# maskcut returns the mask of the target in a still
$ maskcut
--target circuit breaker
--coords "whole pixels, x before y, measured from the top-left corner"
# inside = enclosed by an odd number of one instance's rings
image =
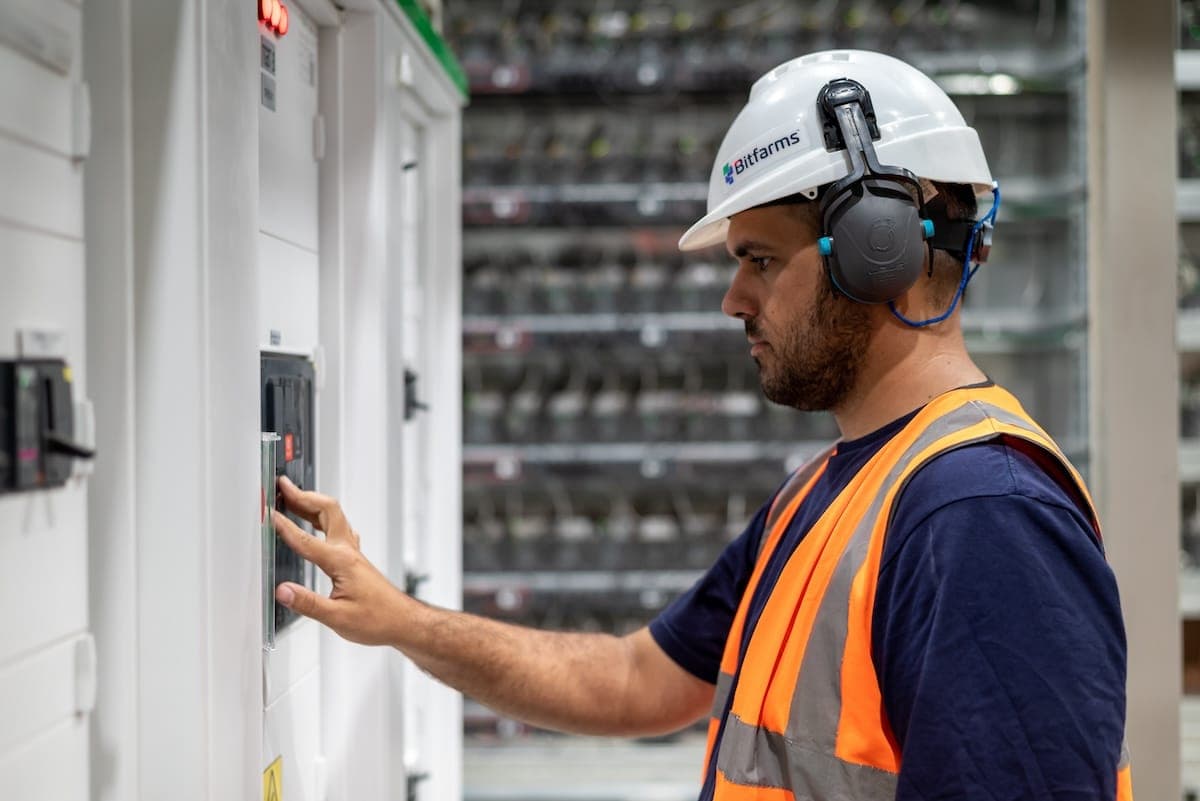
[[[277,433],[275,476],[286,476],[300,488],[311,489],[315,486],[314,421],[314,369],[311,361],[303,356],[263,354],[261,361],[261,431]],[[313,586],[313,568],[292,550],[276,535],[274,574],[274,585],[288,581],[309,587]],[[274,615],[275,630],[280,631],[298,618],[297,614],[276,603]],[[288,511],[281,498],[276,496],[276,506],[304,530],[311,532],[311,526],[298,516]]]
[[[0,361],[0,493],[60,487],[71,477],[74,458],[91,458],[92,451],[74,442],[74,407],[71,370],[64,361],[55,359]]]

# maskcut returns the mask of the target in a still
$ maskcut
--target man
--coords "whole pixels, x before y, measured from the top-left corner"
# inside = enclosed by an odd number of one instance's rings
[[[937,85],[906,64],[878,54],[840,50],[792,60],[760,79],[720,148],[710,179],[709,211],[680,241],[685,250],[723,242],[739,265],[722,310],[743,321],[764,392],[772,401],[805,410],[831,409],[843,434],[838,444],[792,474],[705,576],[648,627],[624,638],[535,631],[426,606],[397,591],[358,552],[357,539],[335,501],[282,484],[286,504],[327,533],[325,542],[305,536],[282,515],[274,519],[287,543],[331,575],[334,590],[328,599],[286,583],[276,591],[279,601],[358,642],[396,646],[432,675],[499,711],[543,727],[597,734],[644,735],[675,730],[712,711],[702,799],[1131,799],[1129,764],[1123,752],[1125,641],[1115,581],[1103,558],[1099,528],[1086,489],[1057,447],[1006,391],[991,384],[966,353],[957,308],[976,261],[985,257],[999,192],[987,217],[976,221],[975,194],[994,187],[977,136]]]

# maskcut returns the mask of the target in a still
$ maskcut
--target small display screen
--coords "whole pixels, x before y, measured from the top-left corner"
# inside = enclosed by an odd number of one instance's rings
[[[311,360],[301,356],[263,354],[261,366],[262,396],[261,431],[276,433],[280,437],[275,452],[275,476],[285,475],[300,488],[313,489],[315,484],[314,435],[314,370]],[[287,580],[308,587],[313,587],[313,568],[280,540],[276,534],[273,587]],[[275,629],[279,632],[296,619],[297,615],[281,605],[275,604]],[[311,532],[311,525],[287,510],[280,497],[275,496],[276,507],[305,530]]]

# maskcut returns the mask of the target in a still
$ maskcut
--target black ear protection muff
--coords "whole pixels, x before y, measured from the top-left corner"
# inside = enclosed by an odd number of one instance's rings
[[[817,106],[822,119],[826,148],[831,152],[846,149],[851,161],[851,173],[827,189],[821,201],[822,235],[818,243],[834,285],[852,300],[874,304],[895,300],[915,283],[932,252],[928,241],[934,234],[933,221],[923,218],[924,198],[918,178],[907,169],[879,164],[872,142],[881,138],[870,97],[865,87],[852,79],[842,78],[829,82],[818,95]]]

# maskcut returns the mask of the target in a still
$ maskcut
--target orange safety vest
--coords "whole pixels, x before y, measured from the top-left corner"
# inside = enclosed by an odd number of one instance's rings
[[[1033,444],[1062,469],[1056,479],[1073,482],[1099,535],[1097,517],[1083,481],[1062,452],[1007,391],[995,386],[954,390],[931,401],[862,468],[823,513],[789,557],[742,655],[743,630],[751,601],[764,570],[801,503],[824,470],[833,447],[797,470],[776,497],[764,527],[766,538],[727,637],[709,729],[706,774],[735,674],[739,677],[716,758],[714,801],[797,801],[801,799],[852,799],[856,801],[894,800],[901,757],[885,713],[871,652],[872,613],[887,527],[898,494],[918,468],[944,452],[970,444],[1010,437]],[[1133,801],[1128,751],[1123,748],[1117,771],[1117,801]]]

